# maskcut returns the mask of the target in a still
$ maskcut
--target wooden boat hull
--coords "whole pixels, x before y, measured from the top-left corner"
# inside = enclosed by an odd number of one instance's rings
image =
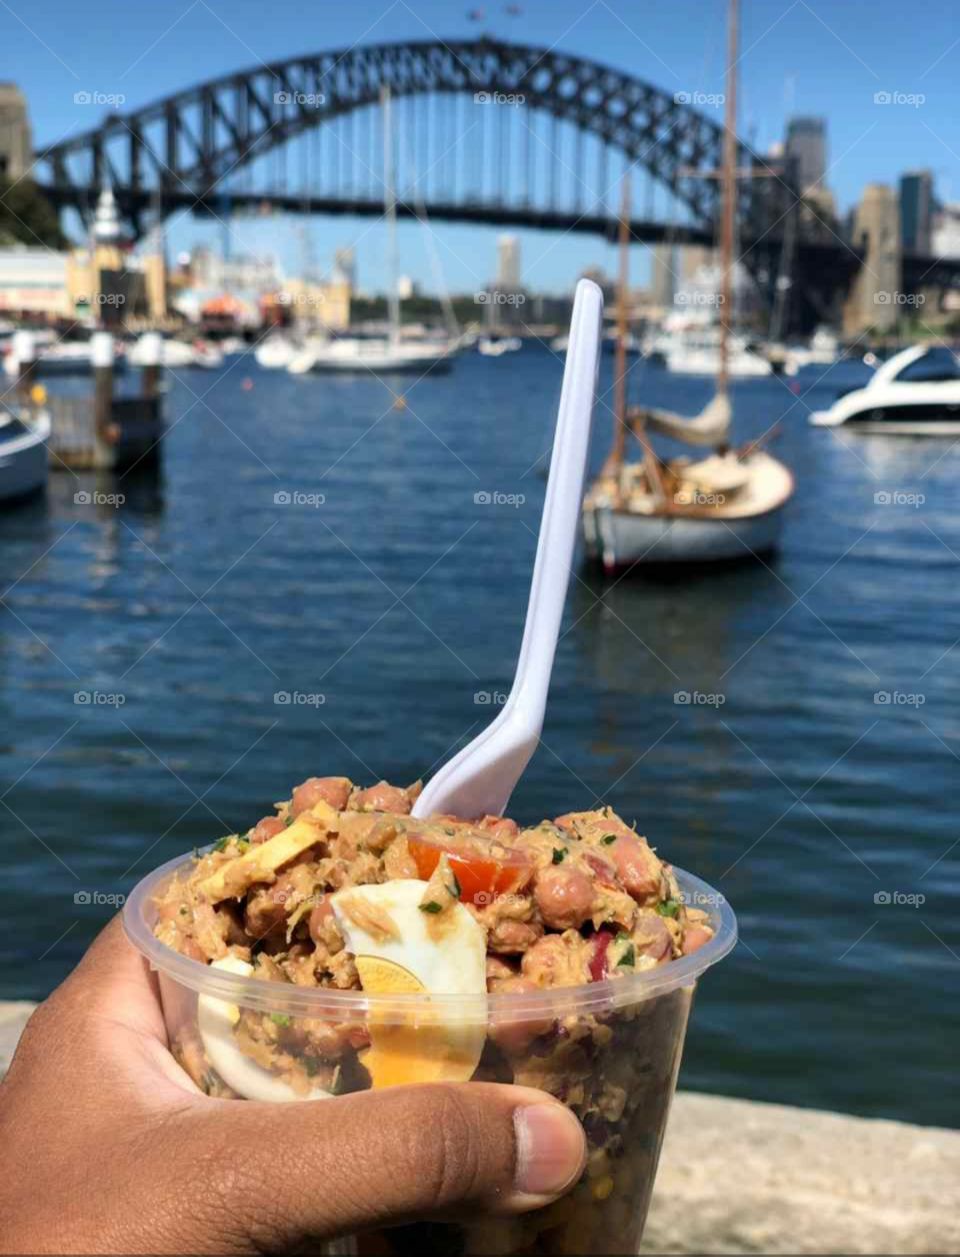
[[[684,516],[646,516],[604,507],[584,507],[583,526],[587,555],[610,571],[641,564],[729,562],[767,554],[777,548],[781,534],[783,506],[761,514],[732,520]]]

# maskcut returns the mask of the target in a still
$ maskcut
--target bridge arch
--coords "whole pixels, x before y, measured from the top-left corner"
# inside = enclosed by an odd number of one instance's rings
[[[54,145],[37,155],[38,180],[56,205],[89,212],[102,185],[112,184],[121,210],[136,224],[145,209],[208,205],[228,175],[308,131],[377,103],[385,86],[396,100],[427,94],[521,97],[526,107],[540,110],[621,153],[629,164],[640,166],[688,211],[691,238],[711,239],[717,222],[719,182],[708,174],[719,167],[723,132],[721,125],[681,98],[613,68],[559,51],[484,38],[473,41],[424,41],[356,46],[258,65],[176,93],[137,110],[108,116],[99,126]],[[788,180],[779,178],[740,182],[741,222],[774,222],[792,198]],[[441,206],[441,217],[510,222],[525,221],[522,211],[493,203],[479,207],[463,195],[456,205]],[[550,207],[532,205],[527,221],[553,225]],[[741,143],[740,165],[764,167],[762,159]],[[586,214],[587,229],[598,229],[598,216]],[[304,208],[336,209],[319,201]],[[343,207],[363,212],[359,203]],[[266,193],[260,199],[283,201]]]

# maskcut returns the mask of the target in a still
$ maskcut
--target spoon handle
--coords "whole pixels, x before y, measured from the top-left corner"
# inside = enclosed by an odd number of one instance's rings
[[[599,359],[603,301],[598,285],[582,279],[577,286],[549,475],[522,642],[510,697],[495,720],[477,737],[437,771],[418,798],[412,813],[419,818],[442,812],[468,818],[502,813],[539,740],[573,558],[580,514]]]

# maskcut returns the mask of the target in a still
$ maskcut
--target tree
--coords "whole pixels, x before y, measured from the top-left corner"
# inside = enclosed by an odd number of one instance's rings
[[[22,179],[14,183],[7,179],[0,179],[0,245],[21,244],[32,246],[44,246],[55,249],[65,248],[67,242],[60,228],[57,213],[33,181]]]

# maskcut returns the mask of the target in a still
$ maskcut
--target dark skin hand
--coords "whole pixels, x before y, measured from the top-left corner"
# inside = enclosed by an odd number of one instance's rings
[[[200,1093],[170,1055],[155,978],[114,920],[97,939],[77,969],[32,1016],[0,1093],[0,1244],[6,1253],[199,1253],[244,1254],[290,1251],[326,1238],[420,1217],[465,1217],[472,1213],[520,1213],[549,1203],[573,1185],[582,1171],[585,1154],[583,1133],[573,1114],[549,1096],[533,1089],[478,1083],[410,1086],[287,1105],[212,1099]]]

